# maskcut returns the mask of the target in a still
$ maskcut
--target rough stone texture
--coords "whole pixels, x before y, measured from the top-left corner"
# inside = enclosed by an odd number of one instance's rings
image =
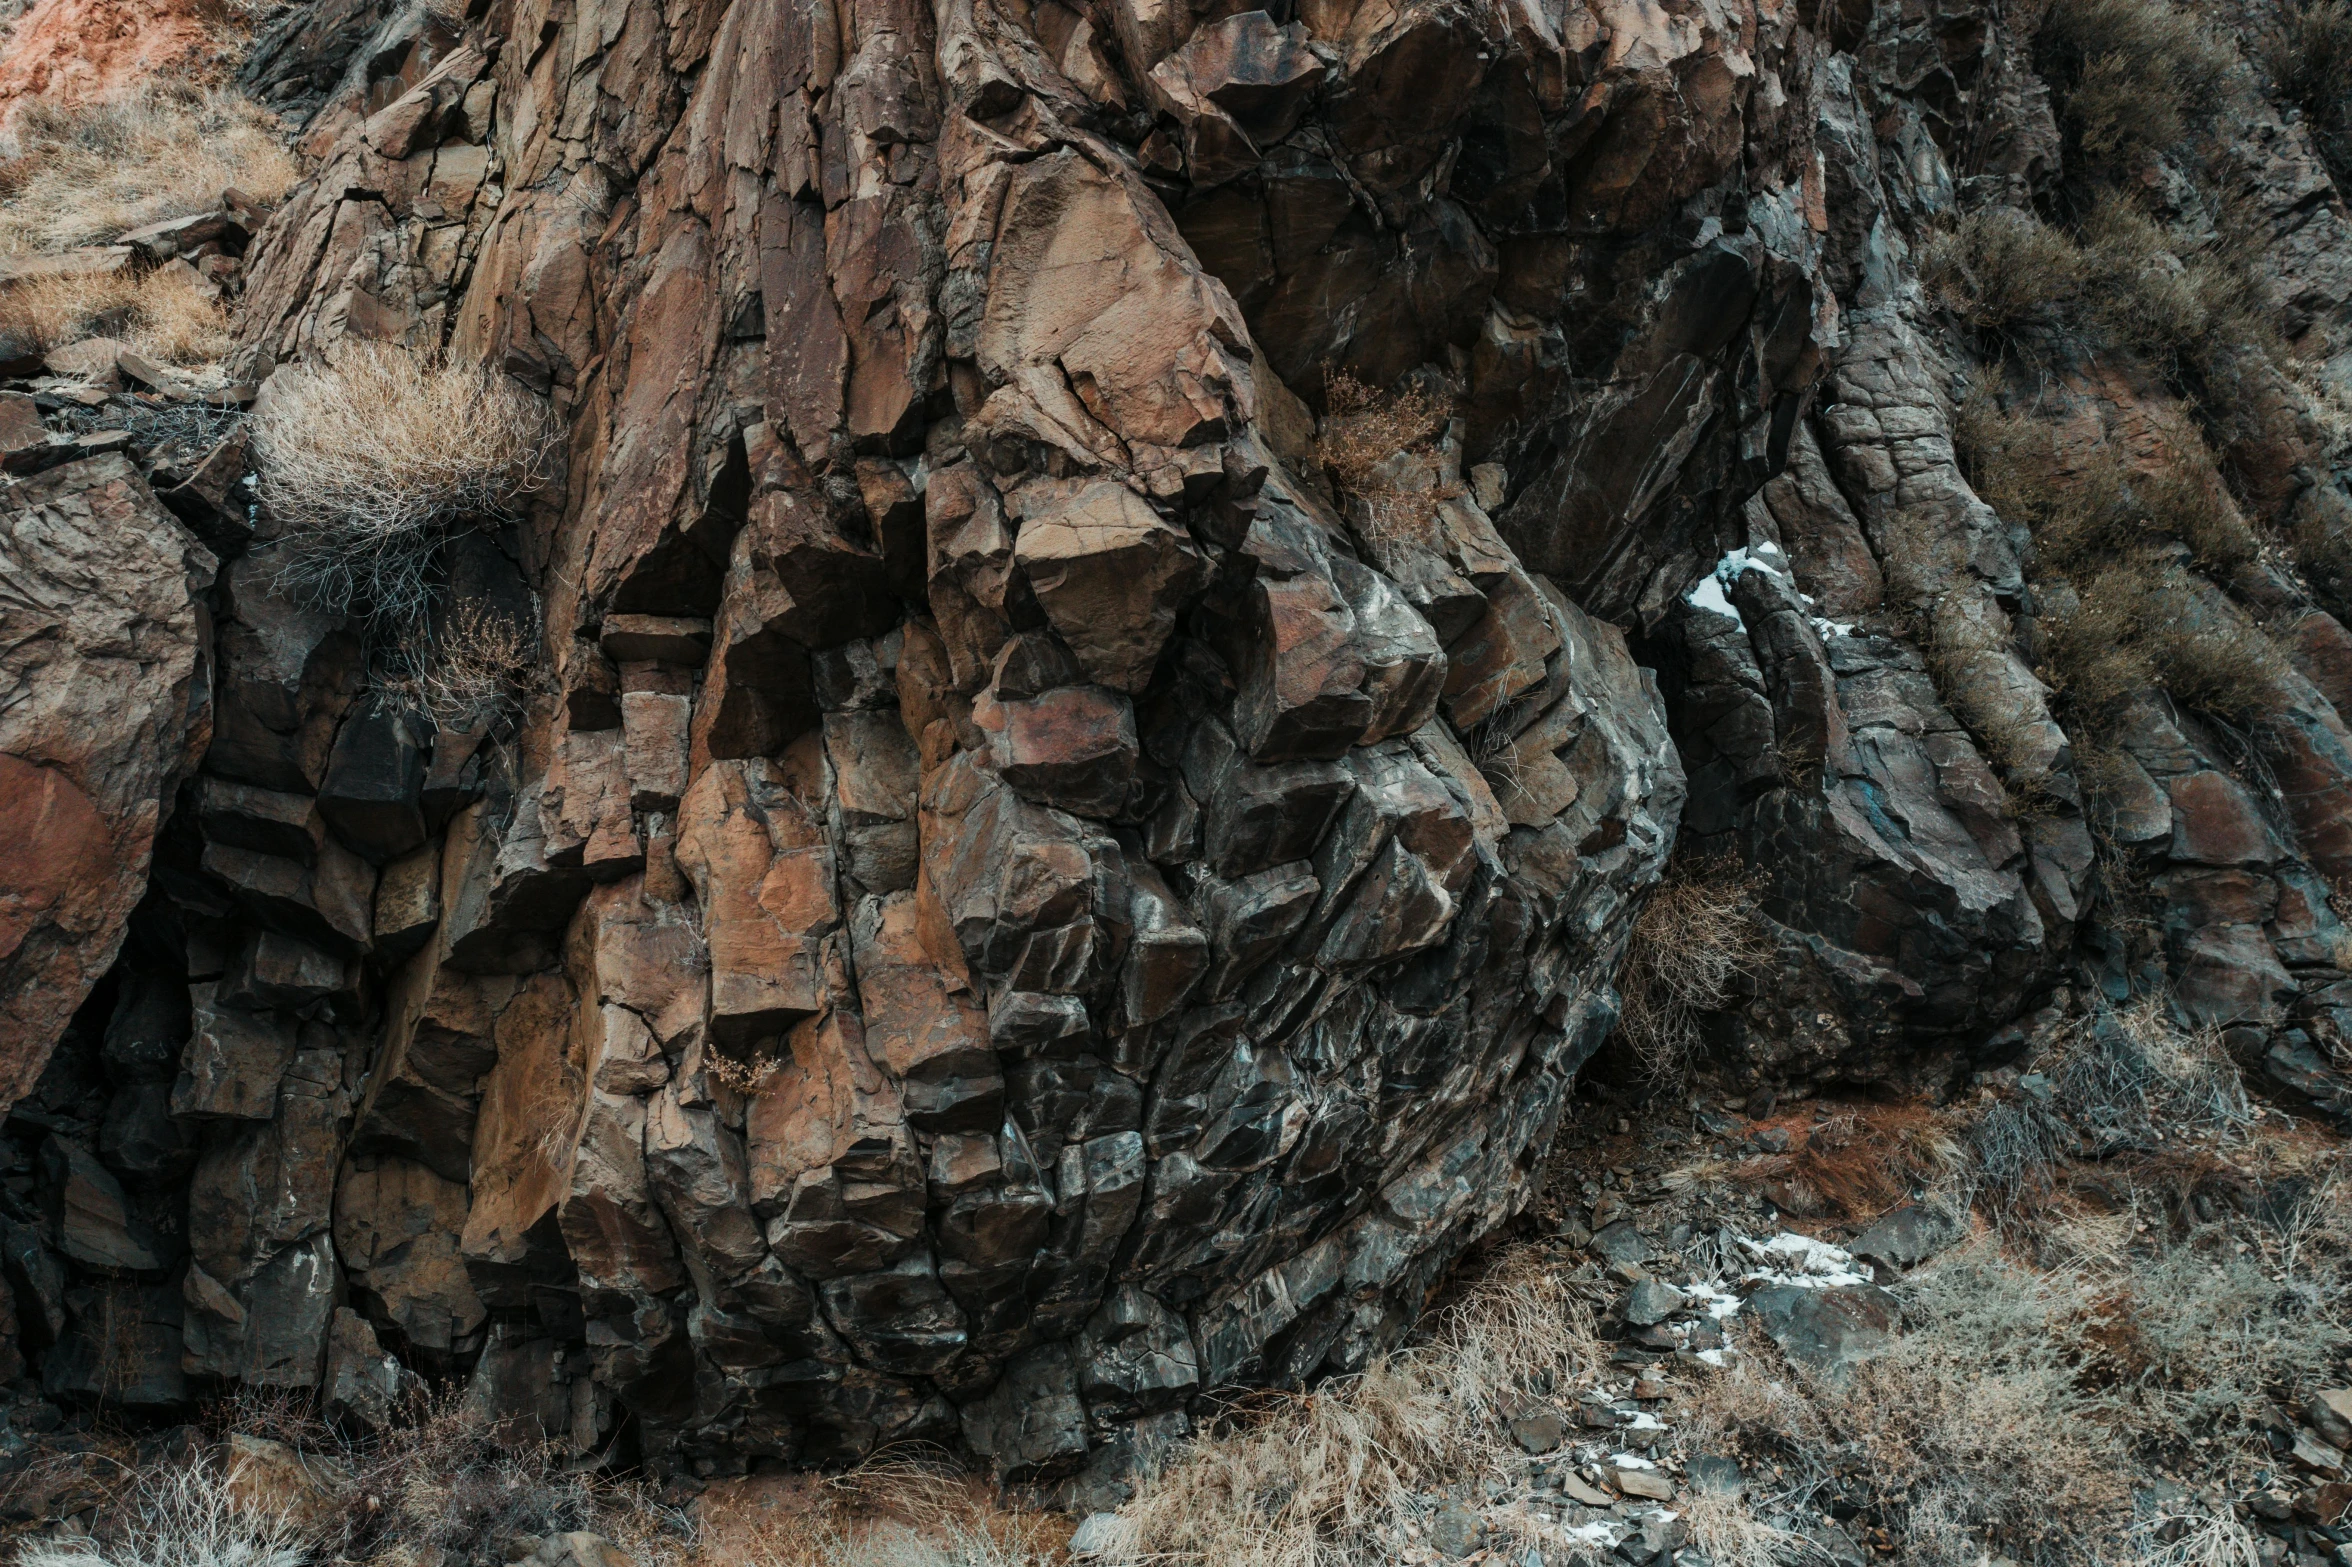
[[[32,1086],[68,1019],[115,957],[131,910],[145,890],[151,848],[179,784],[208,739],[211,654],[201,592],[210,586],[216,561],[153,497],[145,480],[125,459],[115,456],[75,463],[0,491],[0,1105],[12,1104]]]
[[[1954,392],[1973,355],[1915,286],[1916,247],[1967,203],[2047,192],[2060,138],[2008,23],[1977,10],[1692,4],[1187,6],[726,0],[428,11],[324,0],[290,9],[253,53],[248,85],[302,115],[317,171],[253,236],[235,370],[255,378],[356,335],[486,360],[544,399],[570,432],[562,481],[449,549],[454,591],[540,612],[545,689],[498,733],[438,734],[377,699],[362,630],[285,601],[233,500],[238,445],[191,456],[171,495],[231,556],[183,645],[211,659],[125,746],[154,818],[202,751],[114,980],[68,1024],[143,884],[143,856],[91,849],[121,907],[58,950],[80,978],[27,1039],[98,1132],[44,1143],[37,1169],[62,1254],[14,1218],[0,1232],[45,1382],[80,1397],[98,1386],[88,1278],[134,1291],[139,1399],[161,1408],[218,1378],[311,1389],[364,1425],[411,1370],[465,1378],[476,1411],[514,1438],[596,1449],[626,1420],[651,1464],[715,1475],[767,1456],[839,1463],[907,1439],[964,1443],[1010,1479],[1048,1479],[1157,1448],[1222,1388],[1355,1368],[1404,1332],[1446,1267],[1518,1207],[1577,1072],[1609,1031],[1626,932],[1670,852],[1745,867],[1776,952],[1765,979],[1706,1024],[1721,1059],[1752,1076],[1939,1085],[2015,1048],[2060,985],[2115,1001],[2159,987],[2283,1090],[2352,1110],[2332,1049],[2352,1025],[2332,884],[2352,870],[2352,603],[2256,569],[2198,589],[2215,622],[2259,612],[2294,669],[2280,717],[2252,739],[2166,701],[2135,704],[2092,781],[2034,669],[2037,592],[2023,530],[1973,493],[1953,448]],[[2305,358],[2352,372],[2343,207],[2298,130],[2250,101],[2231,187],[2268,213]],[[1317,411],[1337,374],[1450,395],[1456,417],[1351,495],[1316,455]],[[2162,397],[2070,362],[2035,392],[2078,440],[2143,450]],[[1834,1365],[1885,1327],[1872,1291],[1760,1306],[1792,1355]],[[2320,452],[2232,452],[2246,502],[2282,526],[2343,492]],[[18,487],[129,494],[131,470],[87,461]],[[2099,852],[2147,887],[2130,922],[2101,910]],[[1629,1267],[1648,1246],[1623,1220],[1594,1244]]]

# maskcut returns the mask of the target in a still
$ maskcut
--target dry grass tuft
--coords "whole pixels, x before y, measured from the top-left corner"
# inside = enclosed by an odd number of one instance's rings
[[[1771,951],[1755,905],[1756,877],[1735,861],[1721,858],[1673,863],[1637,916],[1619,979],[1621,1010],[1618,1028],[1646,1074],[1660,1081],[1682,1077],[1699,1047],[1701,1018],[1732,1003],[1736,981],[1756,971]]]
[[[1973,212],[1930,242],[1922,258],[1921,278],[1931,296],[1978,330],[1999,336],[2029,325],[2052,326],[2082,290],[2083,260],[2074,242],[2027,212],[1998,206]]]
[[[2282,25],[2266,51],[2267,63],[2280,94],[2303,111],[2317,147],[2341,186],[2352,186],[2352,0],[2292,0],[2284,9]]]
[[[1587,1304],[1559,1271],[1525,1257],[1485,1278],[1442,1316],[1426,1345],[1379,1360],[1358,1376],[1331,1380],[1313,1392],[1278,1399],[1228,1432],[1203,1436],[1139,1484],[1137,1497],[1122,1510],[1136,1559],[1217,1567],[1334,1567],[1396,1559],[1409,1525],[1442,1489],[1492,1473],[1504,1462],[1501,1423],[1520,1401],[1598,1374],[1605,1355]]]
[[[97,335],[120,337],[143,354],[168,363],[185,365],[219,360],[229,348],[229,317],[219,300],[185,270],[163,268],[138,276],[37,278],[0,291],[0,332],[47,351]]]
[[[30,104],[17,121],[15,153],[0,164],[0,253],[50,252],[105,242],[145,225],[214,209],[230,187],[265,205],[279,201],[300,176],[299,165],[284,144],[285,130],[275,117],[235,93],[156,89],[63,109]]]
[[[439,545],[456,529],[501,515],[547,480],[556,429],[540,402],[491,368],[459,366],[390,345],[346,341],[330,361],[283,372],[250,419],[262,501],[281,526],[279,582],[303,600],[338,613],[363,612],[384,623],[415,626],[428,609]]]

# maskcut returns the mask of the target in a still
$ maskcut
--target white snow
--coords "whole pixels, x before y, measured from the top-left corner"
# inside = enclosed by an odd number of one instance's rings
[[[1783,550],[1768,539],[1751,546],[1736,548],[1723,556],[1710,574],[1705,577],[1686,595],[1686,601],[1698,608],[1730,618],[1745,628],[1744,620],[1728,598],[1726,589],[1746,571],[1761,571],[1793,584],[1793,580]],[[1850,623],[1840,623],[1816,616],[1809,618],[1817,633],[1827,640],[1851,635],[1855,627]],[[1801,593],[1794,595],[1807,610],[1813,608],[1815,600]]]
[[[1784,1231],[1763,1241],[1741,1238],[1741,1245],[1764,1266],[1743,1275],[1743,1282],[1788,1285],[1804,1288],[1836,1288],[1870,1284],[1871,1278],[1846,1251],[1817,1239]]]

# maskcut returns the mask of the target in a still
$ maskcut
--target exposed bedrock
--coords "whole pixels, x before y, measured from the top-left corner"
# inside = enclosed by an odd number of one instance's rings
[[[8,524],[41,581],[69,582],[102,532],[128,630],[34,604],[87,674],[31,677],[65,704],[135,642],[140,730],[0,704],[0,757],[94,867],[0,913],[14,1091],[66,1040],[10,1132],[37,1145],[44,1221],[0,1227],[27,1348],[52,1391],[164,1410],[230,1381],[324,1391],[340,1410],[407,1367],[457,1378],[511,1428],[712,1475],[762,1457],[836,1462],[909,1438],[965,1443],[1015,1477],[1113,1470],[1220,1388],[1355,1368],[1403,1334],[1450,1263],[1519,1208],[1578,1071],[1608,1035],[1628,931],[1672,852],[1746,866],[1777,951],[1766,981],[1709,1027],[1741,1070],[1931,1085],[2013,1045],[2059,986],[2169,984],[2192,1014],[2324,1089],[2347,942],[2326,893],[2350,871],[2352,637],[2293,581],[2228,584],[2293,620],[2299,686],[2258,767],[2243,739],[2152,698],[2119,751],[2130,811],[2093,813],[2034,659],[2028,539],[1969,488],[1951,439],[1967,359],[1920,297],[1915,250],[1963,192],[2024,200],[2054,176],[2059,134],[2015,38],[1977,5],[1303,3],[1245,11],[1167,1],[488,0],[464,19],[334,4],[288,13],[248,76],[307,121],[316,170],[253,241],[235,370],[254,380],[362,337],[493,364],[545,399],[570,432],[560,471],[513,524],[450,545],[451,592],[540,616],[545,684],[511,727],[440,733],[376,689],[362,631],[279,594],[266,513],[228,530],[218,571],[130,471],[75,464],[13,492]],[[1395,455],[1370,499],[1325,472],[1316,423],[1335,378],[1449,397],[1443,437]],[[2286,130],[2247,186],[2341,228],[2343,204]],[[2160,912],[2129,932],[2099,922],[2091,893],[2101,844],[2133,858]],[[2310,331],[2350,337],[2342,278],[2281,247]],[[2122,439],[2141,400],[2079,374],[2080,440]]]

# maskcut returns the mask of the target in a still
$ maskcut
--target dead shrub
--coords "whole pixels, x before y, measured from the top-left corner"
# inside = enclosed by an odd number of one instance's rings
[[[298,1567],[307,1558],[306,1541],[288,1513],[260,1508],[232,1481],[226,1460],[210,1454],[185,1464],[140,1473],[100,1536],[35,1536],[18,1547],[20,1567]]]
[[[298,598],[335,613],[363,612],[386,624],[414,626],[426,613],[439,546],[452,532],[500,516],[546,480],[557,431],[541,403],[488,367],[463,366],[390,345],[348,341],[326,361],[282,372],[249,421],[258,472],[257,494],[279,526],[279,583]]]
[[[1645,1074],[1660,1080],[1680,1078],[1687,1070],[1699,1046],[1701,1018],[1732,1003],[1736,981],[1756,970],[1771,952],[1755,903],[1755,877],[1727,857],[1674,862],[1637,916],[1619,977],[1621,1008],[1618,1028]]]
[[[1375,391],[1345,372],[1332,372],[1325,381],[1325,414],[1316,442],[1317,456],[1334,482],[1354,494],[1368,497],[1388,493],[1386,466],[1399,454],[1424,448],[1442,433],[1451,415],[1451,404],[1416,384],[1394,392]]]
[[[2141,156],[2177,145],[2193,122],[2217,100],[2221,81],[2234,62],[2233,51],[2211,34],[2196,16],[2161,0],[2057,0],[2046,13],[2036,39],[2036,66],[2057,92],[2061,119],[2084,164],[2097,174],[2113,178],[2134,165]]]
[[[1333,485],[1356,502],[1350,518],[1377,564],[1392,544],[1426,529],[1433,504],[1461,492],[1460,486],[1435,479],[1439,465],[1436,444],[1451,416],[1451,401],[1417,383],[1396,391],[1376,392],[1342,371],[1325,378],[1325,413],[1315,443],[1317,457]]]
[[[133,276],[36,278],[0,291],[0,332],[46,351],[95,336],[117,336],[148,356],[174,365],[217,361],[229,349],[228,316],[218,299],[185,270],[165,268]]]
[[[285,130],[275,117],[236,93],[158,88],[65,108],[29,103],[16,122],[16,153],[6,161],[7,200],[0,208],[0,253],[44,252],[106,242],[145,225],[214,209],[229,187],[264,205],[278,202],[300,176],[299,166],[284,144]]]
[[[533,689],[540,667],[539,629],[533,619],[507,614],[475,601],[448,610],[439,628],[422,639],[399,639],[387,651],[388,671],[382,682],[387,693],[446,732],[460,733],[493,728],[514,716]]]

